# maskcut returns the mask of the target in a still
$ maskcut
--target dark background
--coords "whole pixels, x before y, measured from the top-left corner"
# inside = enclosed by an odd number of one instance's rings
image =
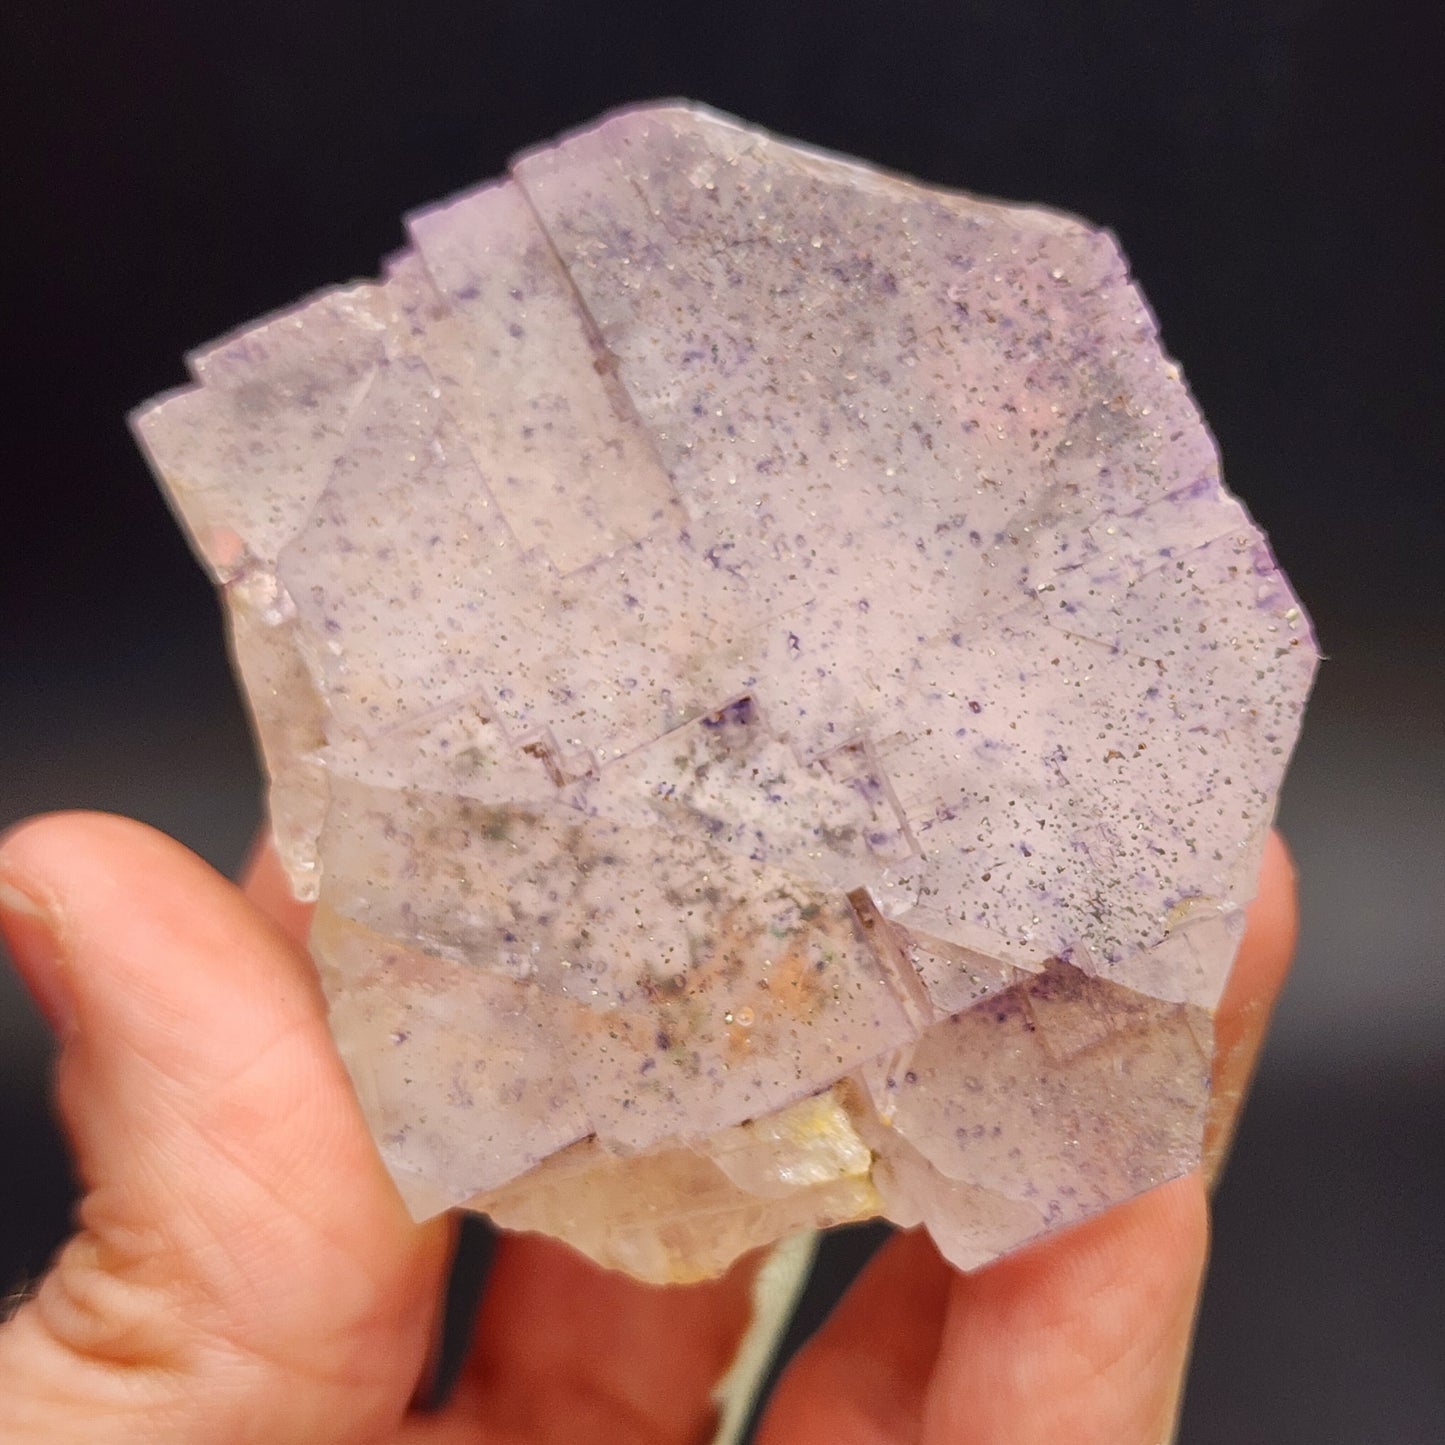
[[[509,153],[626,100],[685,94],[787,133],[948,184],[1070,209],[1115,228],[1219,439],[1229,479],[1271,534],[1329,653],[1281,813],[1303,869],[1304,940],[1220,1205],[1183,1442],[1409,1445],[1445,1439],[1445,959],[1445,748],[1445,606],[1440,598],[1442,387],[1445,382],[1445,111],[1436,61],[1445,32],[1437,5],[1389,0],[1063,3],[802,0],[721,4],[307,0],[219,4],[196,0],[9,0],[0,16],[0,278],[8,369],[0,500],[0,824],[45,807],[92,805],[138,814],[233,870],[258,819],[258,782],[220,644],[217,611],[123,427],[125,409],[182,379],[181,351],[318,286],[368,273],[401,241],[400,213],[500,170]],[[48,1044],[18,987],[0,970],[0,1286],[39,1269],[64,1228],[69,1191],[44,1101]]]

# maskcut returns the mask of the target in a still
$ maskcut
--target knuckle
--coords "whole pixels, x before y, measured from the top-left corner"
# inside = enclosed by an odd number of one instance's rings
[[[135,1254],[86,1229],[66,1243],[34,1297],[34,1311],[45,1332],[69,1354],[127,1370],[168,1371],[181,1366],[185,1337],[173,1290],[150,1250]]]

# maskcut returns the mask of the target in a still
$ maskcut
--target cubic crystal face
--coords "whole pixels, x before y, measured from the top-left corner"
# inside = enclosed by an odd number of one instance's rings
[[[138,412],[137,432],[222,596],[271,783],[272,822],[297,895],[318,901],[312,940],[339,1045],[384,1158],[418,1217],[462,1203],[649,1279],[694,1279],[793,1229],[877,1215],[926,1227],[964,1269],[1192,1168],[1199,1158],[1217,1003],[1316,659],[1308,626],[1255,525],[1222,487],[1213,445],[1111,237],[1070,217],[923,187],[681,105],[627,111],[517,160],[508,178],[418,213],[380,281],[327,292],[193,355],[194,385]]]

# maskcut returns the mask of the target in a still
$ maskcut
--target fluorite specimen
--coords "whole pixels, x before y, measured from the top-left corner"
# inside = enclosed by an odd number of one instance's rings
[[[1111,237],[1065,215],[928,188],[677,105],[633,109],[518,159],[509,177],[415,214],[381,281],[322,293],[193,355],[194,385],[139,412],[136,429],[224,600],[271,783],[271,817],[297,896],[318,900],[312,941],[340,1047],[385,1160],[418,1217],[462,1203],[652,1280],[698,1278],[790,1230],[879,1214],[928,1227],[949,1259],[965,1269],[1189,1169],[1199,1157],[1208,1091],[1211,1024],[1316,659],[1308,628],[1259,531],[1221,485],[1214,447]]]

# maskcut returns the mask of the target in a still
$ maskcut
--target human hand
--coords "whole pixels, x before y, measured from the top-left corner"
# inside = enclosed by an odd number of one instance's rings
[[[145,1442],[149,1445],[381,1445],[704,1445],[713,1425],[709,1395],[748,1320],[749,1262],[714,1283],[661,1290],[600,1270],[556,1243],[522,1235],[501,1240],[466,1365],[450,1402],[433,1414],[412,1407],[434,1337],[450,1239],[446,1221],[413,1225],[377,1159],[326,1029],[324,1004],[302,945],[307,911],[291,900],[272,854],[258,854],[244,895],[175,843],[138,824],[104,816],[62,815],[21,825],[0,847],[0,920],[19,970],[61,1036],[57,1096],[84,1193],[76,1232],[34,1294],[0,1330],[0,1439],[13,1444]],[[762,1430],[763,1445],[1158,1445],[1170,1435],[1207,1245],[1205,1181],[1196,1173],[965,1277],[951,1270],[920,1232],[892,1238],[785,1375]],[[1210,1157],[1218,1161],[1294,942],[1293,876],[1282,843],[1271,838],[1243,946],[1219,1013]]]

